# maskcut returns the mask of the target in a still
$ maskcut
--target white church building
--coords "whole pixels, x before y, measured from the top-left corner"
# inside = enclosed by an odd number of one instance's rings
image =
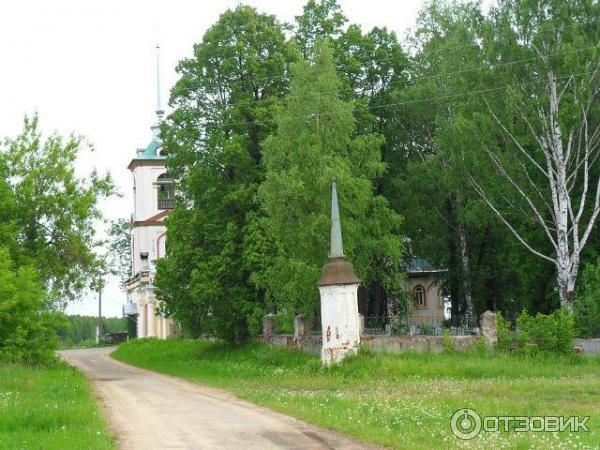
[[[159,136],[159,128],[164,112],[160,105],[160,91],[159,86],[157,90],[158,98],[156,114],[158,121],[151,127],[153,135],[151,142],[144,148],[138,149],[135,156],[128,165],[133,177],[134,211],[130,220],[131,238],[131,252],[132,276],[126,284],[127,302],[122,310],[126,316],[135,316],[137,338],[150,337],[165,338],[175,333],[173,321],[160,315],[153,282],[155,274],[156,261],[166,254],[166,228],[164,220],[173,208],[174,194],[174,185],[166,170],[166,154]],[[157,87],[159,84],[158,57],[157,53]]]

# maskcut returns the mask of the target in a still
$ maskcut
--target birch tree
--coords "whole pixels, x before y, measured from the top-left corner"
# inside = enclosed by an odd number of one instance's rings
[[[572,2],[544,1],[502,1],[493,15],[493,25],[497,34],[490,39],[493,46],[502,41],[509,43],[511,57],[519,56],[528,63],[510,69],[514,87],[502,93],[507,97],[502,110],[488,101],[489,123],[496,130],[490,134],[496,139],[482,138],[482,146],[492,165],[503,178],[508,189],[501,193],[487,189],[477,177],[470,175],[469,180],[484,201],[525,248],[535,255],[553,264],[556,270],[556,285],[561,303],[570,311],[582,254],[600,214],[600,177],[596,166],[599,155],[600,128],[598,103],[600,64],[598,57],[597,4],[583,0]],[[550,245],[550,253],[535,247],[520,230],[521,221],[517,216],[540,228]],[[496,61],[506,55],[495,53]]]

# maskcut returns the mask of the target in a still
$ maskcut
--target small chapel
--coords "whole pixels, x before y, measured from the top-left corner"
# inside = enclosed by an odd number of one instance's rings
[[[164,113],[161,107],[158,49],[157,45],[157,98],[156,121],[152,127],[152,139],[146,147],[138,149],[128,166],[132,174],[133,182],[134,211],[130,219],[131,241],[131,257],[132,277],[126,282],[127,301],[123,309],[124,315],[129,317],[135,325],[135,336],[139,338],[149,337],[166,338],[174,334],[174,321],[161,315],[153,284],[157,260],[164,256],[166,251],[166,226],[164,221],[173,208],[174,196],[174,184],[166,169],[166,152],[159,137],[159,129]]]

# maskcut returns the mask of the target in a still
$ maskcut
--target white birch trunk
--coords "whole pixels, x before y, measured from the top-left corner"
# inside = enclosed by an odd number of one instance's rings
[[[472,289],[470,279],[470,259],[467,241],[467,236],[463,220],[458,217],[457,224],[460,244],[461,262],[463,273],[463,287],[465,298],[466,315],[467,315],[469,328],[474,328],[476,325],[474,306],[474,301],[472,293]],[[461,203],[460,195],[455,198],[456,211],[460,211]]]
[[[600,89],[597,82],[600,64],[590,73],[590,88],[582,87],[581,91],[589,90],[589,96],[584,101],[574,95],[574,103],[581,111],[579,123],[569,130],[562,130],[559,115],[562,97],[574,77],[570,77],[559,95],[556,74],[549,69],[545,88],[548,94],[547,110],[542,104],[538,106],[538,126],[532,123],[525,110],[521,110],[521,117],[528,128],[537,145],[537,153],[543,155],[544,162],[540,163],[506,126],[491,112],[496,122],[514,144],[522,157],[527,158],[519,163],[529,187],[529,192],[520,185],[516,176],[510,174],[498,156],[485,146],[484,149],[501,175],[505,177],[518,194],[525,202],[535,220],[544,231],[554,250],[554,254],[546,255],[535,249],[521,236],[507,218],[492,202],[472,175],[469,180],[481,197],[509,229],[521,244],[534,254],[554,264],[556,271],[557,288],[562,306],[571,313],[581,254],[600,213],[600,178],[595,181],[596,193],[591,207],[587,201],[592,164],[599,158],[600,124],[593,130],[589,129],[588,113],[597,100]],[[524,162],[530,163],[545,176],[547,184],[535,184]],[[572,192],[579,176],[582,180],[581,193],[577,195],[579,202],[574,202]],[[540,199],[547,212],[537,206]],[[582,223],[584,216],[588,221]]]

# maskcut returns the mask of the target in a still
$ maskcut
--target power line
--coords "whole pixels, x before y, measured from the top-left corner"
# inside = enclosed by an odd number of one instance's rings
[[[538,56],[496,64],[484,65],[477,67],[462,69],[458,71],[441,73],[419,77],[418,81],[435,79],[445,77],[453,77],[467,73],[483,70],[493,70],[501,67],[524,63],[536,60],[546,56],[564,55],[582,52],[591,49],[598,48],[598,44],[592,46],[580,48],[562,52],[557,52],[542,56]],[[351,88],[336,89],[338,90],[317,92],[316,95],[326,95],[344,93],[344,92],[351,93],[355,91]],[[241,100],[228,105],[224,105],[225,107],[229,106],[233,107],[238,106],[257,104],[260,101],[252,100]],[[400,83],[391,82],[387,87],[390,88],[395,86]],[[191,91],[196,90],[193,88],[181,89],[185,91],[189,90]],[[218,99],[217,101],[213,103],[219,103]],[[226,85],[218,85],[222,87]]]
[[[507,89],[513,87],[530,85],[545,82],[545,80],[539,80],[530,82],[516,83],[478,90],[461,92],[461,93],[410,100],[399,102],[389,103],[381,105],[367,106],[356,108],[353,111],[371,110],[392,107],[396,107],[425,102],[435,102],[441,100],[446,100],[479,94],[483,94]],[[283,117],[285,121],[295,119],[309,119],[317,117],[323,117],[330,116],[330,113],[320,113],[316,112],[314,113]],[[581,76],[592,73],[590,70],[585,72],[575,73],[555,78],[557,81]],[[224,122],[222,126],[232,127],[238,125],[248,125],[248,122]],[[254,120],[253,123],[268,126],[271,124],[258,120]]]
[[[587,23],[572,23],[571,25],[561,26],[557,26],[549,28],[540,29],[538,32],[545,32],[560,29],[562,30],[574,27],[575,26],[589,25],[599,20],[600,20],[600,17],[590,19]],[[459,48],[464,48],[464,45],[457,45],[453,46],[447,47],[442,48],[439,46],[429,53],[435,55],[452,50]],[[389,58],[384,58],[376,61],[382,62],[399,58],[401,57],[391,57]],[[482,50],[482,47],[477,49]],[[407,53],[404,57],[405,56],[409,56]],[[419,49],[416,50],[419,51]]]
[[[537,56],[535,57],[529,58],[506,62],[493,65],[489,65],[464,69],[456,71],[422,77],[419,78],[419,81],[445,77],[454,77],[462,74],[485,69],[492,70],[511,65],[520,64],[539,59],[542,56]],[[577,53],[595,48],[598,48],[598,44],[592,46],[575,49],[568,51],[551,53],[549,56],[555,56],[560,54],[564,55],[568,54]],[[229,107],[233,108],[237,106],[250,105],[256,105],[260,103],[253,100],[241,100],[228,105],[223,105],[225,110]],[[354,92],[350,87],[345,89],[338,89],[333,91],[323,92],[318,92],[313,95],[324,95],[336,94],[344,92]],[[377,109],[386,105],[375,105],[368,108]],[[388,87],[392,87],[391,83]]]
[[[576,26],[589,25],[599,20],[600,18],[594,18],[583,24],[579,23],[574,23],[570,25],[562,26],[558,26],[541,30],[542,31],[549,31],[558,29],[562,29],[562,30]],[[289,73],[280,75],[274,75],[252,81],[255,83],[262,84],[277,79],[286,79],[290,77]],[[408,53],[399,44],[402,51],[403,51],[403,55],[392,57],[370,60],[370,62],[382,62],[409,57]],[[457,45],[456,46],[434,49],[430,54],[436,55],[439,53],[450,51],[449,50],[466,47],[463,45]],[[237,79],[227,79],[222,82],[225,83],[233,83],[240,82],[243,80]],[[213,88],[222,88],[228,86],[225,84],[218,84],[210,86]],[[182,88],[183,91],[192,90],[195,88]],[[483,50],[482,48],[478,48],[478,50]]]

